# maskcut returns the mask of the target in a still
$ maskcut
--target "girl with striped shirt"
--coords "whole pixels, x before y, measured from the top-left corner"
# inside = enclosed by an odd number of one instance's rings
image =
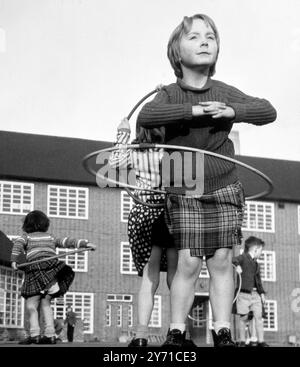
[[[66,293],[74,278],[74,271],[62,261],[54,259],[26,266],[24,272],[25,272],[24,281],[21,290],[21,294],[25,299],[25,305],[29,315],[30,331],[30,335],[25,342],[28,344],[56,344],[53,313],[51,307],[51,299],[57,297],[61,296]],[[27,262],[45,259],[56,255],[56,248],[72,248],[87,247],[95,250],[95,245],[84,239],[75,239],[70,237],[60,238],[54,237],[47,232],[50,224],[49,218],[42,212],[38,210],[34,210],[26,215],[22,227],[24,234],[16,239],[13,246],[11,257],[11,265],[14,270],[18,269],[17,262],[20,254],[25,253]],[[39,309],[43,313],[44,323],[44,334],[42,338],[40,335],[41,329],[39,323]]]

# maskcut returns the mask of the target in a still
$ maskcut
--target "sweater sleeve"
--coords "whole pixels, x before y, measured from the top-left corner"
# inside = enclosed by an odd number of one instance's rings
[[[192,103],[172,104],[168,94],[164,87],[154,98],[151,102],[145,104],[142,108],[139,114],[137,119],[137,123],[141,126],[147,128],[177,123],[179,119],[180,120],[191,120],[193,116],[192,115]]]
[[[245,94],[236,88],[234,87],[230,87],[227,92],[228,94],[227,96],[229,101],[227,105],[233,108],[235,112],[235,117],[233,121],[231,121],[235,123],[242,122],[250,123],[256,125],[264,125],[272,122],[276,120],[277,114],[275,109],[270,102],[265,99],[250,96]]]
[[[69,237],[64,237],[66,238],[56,238],[54,239],[55,247],[64,248],[86,248],[89,241],[86,239],[77,239]]]
[[[25,247],[27,243],[27,238],[24,236],[20,236],[13,241],[13,246],[11,256],[11,262],[17,262],[17,258],[18,258],[20,254],[25,252]]]
[[[122,129],[118,129],[115,147],[120,148],[118,149],[113,151],[111,154],[109,158],[109,165],[113,168],[120,168],[131,167],[132,162],[131,155],[131,150],[123,147],[121,147],[128,143],[130,138],[130,130],[126,128],[120,128]]]

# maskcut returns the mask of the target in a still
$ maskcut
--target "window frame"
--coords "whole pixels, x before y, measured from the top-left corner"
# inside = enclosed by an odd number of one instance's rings
[[[56,185],[48,184],[47,187],[47,213],[48,217],[53,218],[69,219],[80,220],[88,220],[89,218],[89,188],[87,187],[78,186],[60,185]],[[59,209],[60,189],[66,189],[67,191],[67,207],[69,204],[69,191],[71,190],[75,190],[76,192],[76,216],[73,216],[69,214],[69,209],[67,215],[55,214],[51,214],[50,211],[50,201],[52,196],[50,194],[50,190],[53,188],[58,190],[58,194],[56,197],[57,201],[58,199],[58,204],[55,211],[59,212]],[[85,215],[83,216],[79,216],[78,213],[78,199],[79,191],[84,191],[86,196],[85,197]]]
[[[16,285],[16,290],[4,288],[1,287],[0,289],[2,293],[3,305],[3,311],[0,310],[0,312],[4,314],[3,316],[4,322],[0,324],[0,328],[17,329],[24,329],[24,316],[25,312],[24,303],[24,299],[25,298],[21,297],[20,291],[22,284],[23,272],[15,272],[11,269],[4,266],[0,265],[0,277],[5,276],[4,282],[7,287],[7,276],[11,277],[10,285],[12,286]],[[12,316],[13,312],[12,308],[13,308],[12,302],[9,303],[9,311],[6,306],[7,302],[7,293],[11,293],[14,295],[14,299],[17,303],[14,318]],[[6,313],[9,313],[11,320],[16,320],[16,324],[11,324],[13,323],[6,324]],[[1,270],[5,271],[6,274],[1,274]],[[14,283],[13,279],[17,279]],[[1,278],[0,278],[1,282],[0,281],[0,285],[2,282]],[[20,316],[19,313],[19,306],[20,308]],[[10,273],[8,276],[7,272]],[[17,321],[20,320],[20,323]]]
[[[278,318],[277,305],[277,301],[275,300],[266,300],[265,303],[265,310],[268,316],[268,319],[264,319],[264,331],[277,332],[278,330]],[[273,304],[274,308],[274,328],[270,327],[271,322],[270,319],[270,306],[266,306],[272,304]],[[265,326],[266,324],[267,322],[267,326]]]
[[[131,251],[129,244],[129,242],[123,241],[121,241],[120,246],[120,273],[126,275],[136,275],[138,274],[137,270],[136,270]],[[129,253],[129,260],[128,258],[129,263],[128,266],[129,270],[124,270],[124,265],[126,265],[126,263],[124,257],[126,255],[128,255]]]
[[[72,268],[74,272],[79,272],[84,273],[88,272],[88,251],[83,251],[85,252],[71,254],[71,255],[64,257],[60,258],[61,261],[63,261]],[[56,250],[57,255],[68,252],[71,252],[75,250],[72,248],[63,248],[57,247]],[[79,260],[81,260],[77,258],[81,256],[83,256],[84,266],[83,268],[79,268],[78,265]],[[74,258],[75,265],[73,266],[71,262],[70,264],[70,256],[71,256],[72,260]]]
[[[154,297],[154,301],[153,308],[148,326],[150,327],[148,328],[161,328],[162,326],[162,296],[160,295],[155,295]],[[158,318],[157,325],[154,321],[155,316],[156,318],[156,311],[157,313],[157,320]]]
[[[0,214],[9,215],[21,215],[23,216],[27,214],[34,209],[34,193],[35,185],[32,183],[23,182],[19,181],[14,181],[0,180],[0,185],[1,191],[0,189],[1,194],[0,195]],[[20,212],[4,211],[3,208],[3,185],[11,185],[11,188],[13,192],[13,186],[16,185],[20,185],[21,193],[21,200],[25,199],[24,198],[24,194],[23,192],[24,186],[26,186],[30,187],[30,204],[27,204],[31,207],[27,210],[24,210],[24,204],[25,203],[21,202],[20,207]],[[11,201],[12,201],[14,197],[12,192]]]
[[[90,297],[89,301],[91,305],[89,310],[88,310],[90,314],[89,329],[82,332],[85,334],[93,334],[94,332],[94,293],[88,292],[82,292],[70,291],[72,292],[68,292],[61,297],[53,299],[51,305],[53,310],[53,314],[54,318],[57,318],[57,301],[59,300],[63,300],[63,305],[62,318],[65,319],[66,317],[66,304],[70,304],[79,319],[84,320],[84,312],[86,307],[84,307],[84,297]],[[81,315],[79,316],[77,311],[75,310],[79,307],[76,304],[76,296],[80,296],[82,301],[80,307],[81,311]],[[66,298],[71,297],[72,297],[72,302]]]
[[[251,201],[250,201],[246,201],[245,204],[245,209],[244,218],[242,226],[242,230],[245,231],[251,231],[269,233],[275,233],[275,206],[274,202]],[[256,227],[251,229],[250,224],[250,218],[249,213],[247,219],[246,227],[245,225],[246,211],[248,214],[249,211],[249,206],[251,205],[255,205],[256,207],[255,213]],[[257,218],[257,209],[258,205],[262,205],[263,207],[264,228],[265,229],[258,228],[257,223],[258,219]],[[272,228],[270,229],[266,229],[266,207],[270,205],[271,213],[271,220]]]
[[[121,222],[123,223],[127,223],[128,221],[128,216],[130,212],[130,211],[133,207],[134,206],[134,202],[132,198],[128,195],[126,191],[122,190],[121,193],[120,197],[121,203]],[[129,204],[129,209],[127,210],[124,209],[125,203],[125,199],[129,199],[129,203],[127,203],[127,205]]]

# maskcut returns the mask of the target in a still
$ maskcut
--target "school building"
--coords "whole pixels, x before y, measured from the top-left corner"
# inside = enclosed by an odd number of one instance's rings
[[[0,336],[6,334],[11,339],[19,337],[23,331],[25,316],[23,299],[19,296],[22,282],[22,272],[13,272],[9,266],[11,240],[21,234],[22,219],[30,210],[37,209],[44,211],[51,219],[50,231],[57,236],[71,236],[77,238],[86,238],[97,245],[97,251],[71,255],[65,260],[76,272],[75,280],[67,294],[53,303],[55,318],[64,318],[67,304],[71,305],[84,325],[85,340],[115,341],[122,335],[131,335],[137,322],[137,297],[140,281],[133,264],[127,237],[127,216],[134,202],[122,188],[99,188],[94,177],[86,172],[81,163],[83,157],[89,153],[113,145],[108,142],[0,131],[0,232],[0,309]],[[275,344],[287,343],[290,337],[300,338],[300,236],[300,162],[239,156],[237,159],[256,168],[270,177],[274,184],[274,191],[264,199],[247,200],[243,231],[244,238],[254,235],[264,239],[266,246],[260,261],[267,302],[266,307],[268,317],[265,321],[266,341]],[[197,284],[194,303],[189,320],[189,333],[199,346],[210,342],[211,312],[208,299],[208,273],[204,266]],[[161,274],[161,283],[156,297],[150,325],[153,341],[161,342],[166,334],[169,323],[169,293],[166,285],[165,274]],[[266,185],[258,176],[242,168],[240,174],[248,196],[266,189]]]

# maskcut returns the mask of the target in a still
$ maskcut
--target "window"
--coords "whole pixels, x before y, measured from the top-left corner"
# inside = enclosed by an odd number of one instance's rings
[[[0,181],[0,214],[18,214],[23,215],[33,210],[34,200],[34,185],[26,183],[5,181]]]
[[[160,328],[161,326],[161,296],[155,295],[154,298],[154,306],[152,311],[151,318],[149,323],[149,327],[156,327]]]
[[[54,318],[65,319],[66,315],[66,311],[67,305],[71,305],[71,306],[76,314],[77,318],[83,320],[84,328],[84,333],[93,333],[94,313],[94,293],[67,292],[63,297],[55,298],[52,303],[54,314]]]
[[[65,257],[60,258],[60,260],[65,261],[67,265],[69,265],[74,271],[79,272],[87,272],[88,270],[88,251],[83,251],[83,252],[72,254]],[[74,249],[57,248],[56,250],[57,254],[62,254],[68,252],[74,251],[76,249]]]
[[[263,281],[276,281],[276,267],[275,252],[273,251],[262,251],[262,253],[259,259],[258,260],[259,265],[260,263],[260,267],[261,277]]]
[[[277,331],[278,328],[277,323],[277,301],[273,300],[266,300],[265,305],[265,310],[267,314],[267,319],[264,319],[264,330],[267,331]]]
[[[106,299],[107,303],[106,310],[106,327],[121,327],[125,328],[133,326],[133,306],[132,304],[133,296],[129,294],[108,294]]]
[[[0,266],[0,327],[6,327],[21,328],[23,327],[24,311],[24,304],[23,299],[20,294],[20,291],[22,284],[23,277],[21,273],[12,271],[13,270]]]
[[[204,312],[204,303],[201,303],[197,305],[192,309],[193,325],[193,327],[198,328],[203,328],[206,324],[206,316]]]
[[[122,305],[120,304],[118,305],[117,306],[117,325],[115,326],[119,327],[122,327]]]
[[[127,222],[129,213],[132,208],[134,204],[134,202],[132,198],[124,191],[121,191],[121,221],[123,222]]]
[[[105,318],[105,325],[108,327],[112,326],[111,325],[111,305],[109,304],[106,305]]]
[[[52,217],[82,219],[88,219],[88,208],[89,192],[87,188],[48,185],[48,215]]]
[[[107,297],[107,301],[110,302],[132,302],[132,295],[126,294],[108,294]]]
[[[206,262],[205,257],[203,257],[202,269],[201,270],[199,277],[202,278],[209,278],[209,274]]]
[[[128,312],[128,327],[132,327],[133,325],[133,305],[129,305]]]
[[[269,203],[250,201],[246,202],[246,207],[244,215],[243,228],[245,230],[253,231],[270,232],[275,232],[274,215],[274,203]]]
[[[121,257],[120,270],[121,274],[137,274],[137,271],[134,264],[130,247],[128,242],[121,242]]]

